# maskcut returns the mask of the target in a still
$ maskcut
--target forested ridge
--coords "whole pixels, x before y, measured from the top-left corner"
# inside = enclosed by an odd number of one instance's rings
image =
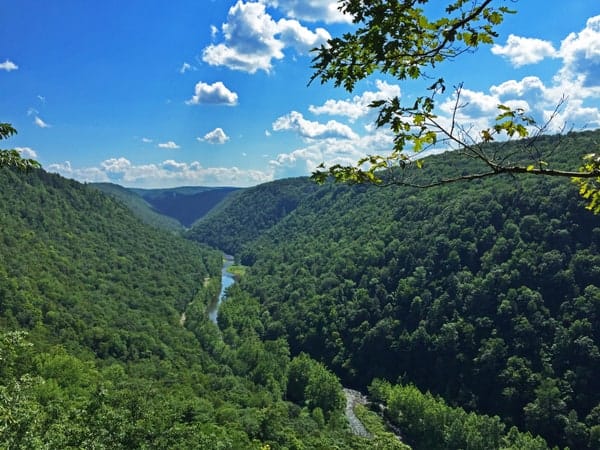
[[[425,190],[327,184],[302,200],[296,209],[267,230],[254,230],[259,237],[245,244],[236,256],[251,269],[232,293],[227,309],[255,297],[261,337],[268,339],[285,338],[293,355],[304,351],[333,369],[346,384],[364,389],[375,378],[417,386],[467,410],[499,416],[503,422],[545,437],[551,444],[584,449],[600,447],[600,320],[600,218],[585,210],[572,182],[546,177],[499,176],[492,179],[447,185]],[[557,148],[548,164],[553,167],[571,163],[597,144],[599,132],[573,133],[565,140],[557,136],[538,138],[534,145]],[[448,154],[426,159],[424,177],[440,178],[478,169]],[[257,211],[243,206],[261,203],[258,197],[238,203],[238,216],[227,220],[241,222]],[[504,146],[497,151],[511,151],[510,144]],[[401,422],[407,418],[401,414],[395,418]]]
[[[185,227],[189,227],[195,222],[203,217],[212,209],[231,193],[236,191],[240,188],[228,187],[181,187],[177,188],[151,189],[144,189],[130,188],[129,190],[148,202],[158,212],[164,215],[175,219]]]
[[[389,432],[377,413],[359,406],[355,411],[372,436],[353,436],[345,422],[342,383],[370,393],[374,409],[395,425],[412,449],[547,449],[547,444],[593,450],[600,441],[598,318],[600,306],[599,270],[600,220],[582,207],[572,184],[546,178],[498,178],[425,190],[330,184],[318,186],[306,179],[283,180],[235,192],[187,234],[230,252],[249,268],[229,291],[216,326],[207,319],[206,308],[218,293],[222,253],[145,224],[123,204],[91,187],[37,170],[26,172],[5,168],[0,171],[0,359],[0,448],[195,448],[218,449],[408,448]],[[427,177],[458,173],[466,168],[450,154],[426,159]],[[582,150],[599,136],[589,132],[572,136],[571,145]],[[559,165],[574,153],[567,147],[551,164]]]
[[[112,183],[93,183],[90,185],[114,197],[122,202],[131,210],[133,214],[144,222],[155,227],[175,232],[181,231],[183,227],[181,223],[176,218],[170,217],[155,210],[153,206],[144,199],[143,197],[131,190]]]
[[[206,305],[218,295],[222,253],[145,225],[122,204],[91,187],[39,170],[26,172],[5,168],[0,171],[0,403],[0,449],[141,448],[254,449],[371,448],[403,448],[399,442],[383,432],[372,441],[354,436],[348,431],[342,415],[343,397],[339,380],[321,364],[309,357],[291,358],[286,340],[259,340],[258,335],[243,327],[227,327],[222,335],[206,315]],[[288,387],[288,372],[297,375]]]
[[[313,193],[318,190],[318,186],[304,178],[291,178],[263,184],[234,192],[228,196],[190,229],[186,234],[188,238],[209,244],[230,254],[237,254],[245,244],[255,239],[275,225],[293,211]]]

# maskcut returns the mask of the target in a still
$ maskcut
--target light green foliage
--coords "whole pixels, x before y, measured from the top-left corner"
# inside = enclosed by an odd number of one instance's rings
[[[309,408],[314,409],[318,408],[322,413],[330,414],[341,410],[345,404],[344,397],[339,379],[324,366],[320,363],[312,359],[307,354],[301,354],[292,360],[289,366],[287,393],[289,399],[301,404],[306,404]]]
[[[506,173],[555,176],[573,178],[581,185],[581,194],[589,201],[588,209],[600,213],[600,198],[597,181],[600,177],[600,166],[590,157],[580,170],[549,167],[546,154],[539,152],[535,144],[536,139],[547,131],[548,123],[537,123],[522,109],[499,104],[495,124],[473,136],[465,130],[469,127],[456,121],[461,105],[462,83],[454,90],[454,110],[447,121],[437,116],[436,101],[446,90],[445,79],[437,74],[437,66],[443,61],[455,58],[482,45],[492,44],[497,36],[495,29],[502,23],[507,15],[516,13],[502,2],[491,0],[457,0],[444,2],[389,0],[366,2],[358,0],[341,0],[340,9],[351,16],[357,26],[354,31],[332,39],[317,49],[313,64],[314,73],[310,81],[318,79],[323,83],[333,81],[334,85],[352,92],[358,82],[377,72],[390,75],[402,82],[412,79],[435,79],[423,94],[407,104],[398,97],[373,101],[369,106],[378,110],[377,127],[387,127],[394,133],[394,147],[390,154],[366,156],[350,166],[336,164],[330,167],[320,164],[311,179],[323,184],[330,177],[337,181],[351,183],[385,185],[393,184],[425,188],[458,181],[479,179]],[[426,149],[455,150],[464,157],[477,159],[483,163],[481,170],[422,183],[414,179],[412,168],[422,168],[423,162],[417,155]],[[500,136],[509,139],[532,138],[522,142],[517,152],[499,157],[488,145]],[[565,100],[562,99],[549,121],[553,119]]]
[[[32,159],[22,158],[20,154],[17,150],[8,150],[0,149],[0,168],[5,167],[12,167],[21,170],[28,170],[41,167],[39,163]],[[6,139],[17,133],[16,129],[11,124],[5,123],[0,123],[0,140]]]
[[[532,437],[529,433],[521,433],[514,427],[506,434],[505,426],[497,416],[493,417],[466,412],[461,408],[450,407],[440,398],[436,398],[428,392],[424,394],[412,385],[403,386],[375,380],[369,389],[375,399],[384,402],[387,408],[386,416],[399,427],[414,450],[452,450],[460,448],[466,450],[521,449],[549,449],[541,437]]]
[[[600,214],[600,174],[598,177],[590,178],[574,177],[573,181],[579,185],[581,195],[589,202],[586,207],[588,209],[592,211],[596,214]],[[584,156],[584,164],[580,169],[581,172],[586,173],[600,173],[600,154],[591,153]]]

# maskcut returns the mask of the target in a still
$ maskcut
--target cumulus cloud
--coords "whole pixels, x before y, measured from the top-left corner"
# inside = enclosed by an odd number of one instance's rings
[[[51,126],[43,120],[38,116],[36,116],[34,120],[34,124],[39,127],[42,128],[48,128]]]
[[[495,45],[491,52],[506,58],[515,66],[537,63],[548,56],[562,61],[562,66],[549,80],[532,75],[517,79],[511,79],[490,87],[488,92],[463,89],[461,96],[461,107],[456,116],[472,134],[490,126],[498,112],[497,105],[502,104],[515,108],[522,108],[541,125],[552,119],[548,126],[548,132],[561,132],[565,127],[592,128],[600,127],[600,111],[597,100],[600,96],[600,15],[589,18],[581,31],[570,33],[561,43],[559,48],[555,49],[551,43],[537,39],[523,38],[511,35],[504,46]],[[448,123],[454,104],[454,98],[450,97],[440,107],[445,117],[440,117]],[[556,107],[565,100],[557,114]]]
[[[173,141],[169,141],[164,143],[159,143],[158,146],[159,148],[168,149],[178,149],[181,147],[178,145]]]
[[[303,26],[296,20],[282,19],[275,21],[266,11],[265,4],[258,2],[246,2],[238,0],[236,4],[229,9],[227,22],[222,25],[224,42],[207,46],[203,51],[202,59],[210,65],[219,66],[225,66],[231,69],[254,73],[260,70],[267,72],[271,71],[273,60],[279,60],[284,58],[283,48],[291,47],[300,53],[305,53],[311,48],[326,42],[330,37],[329,33],[323,28],[318,28],[314,32]]]
[[[231,91],[220,81],[210,84],[202,82],[198,82],[195,87],[195,92],[192,98],[185,103],[192,105],[203,104],[217,104],[233,106],[237,104],[238,97],[237,93]]]
[[[317,28],[314,32],[303,26],[296,20],[281,19],[277,24],[279,38],[285,47],[289,47],[294,48],[299,54],[306,54],[313,48],[327,41],[331,36],[324,28]]]
[[[218,127],[211,131],[205,134],[203,138],[198,138],[198,140],[207,142],[213,144],[223,144],[227,142],[230,138],[223,130],[223,129]]]
[[[365,91],[363,94],[354,96],[352,99],[340,100],[329,99],[321,106],[310,105],[309,110],[311,113],[319,115],[322,114],[335,115],[348,117],[351,122],[368,114],[372,109],[368,107],[373,101],[390,99],[395,97],[399,97],[401,92],[399,86],[388,83],[377,79],[376,83],[377,91]]]
[[[337,0],[266,0],[267,5],[277,8],[284,12],[290,18],[308,21],[322,21],[328,23],[333,23],[340,22],[347,23],[351,22],[351,17],[347,15],[342,14],[338,7],[339,5]]]
[[[273,169],[276,178],[306,175],[314,171],[319,164],[323,162],[327,165],[339,164],[344,165],[355,164],[357,160],[363,157],[368,153],[387,153],[393,148],[393,136],[389,131],[382,129],[376,129],[370,134],[352,139],[328,139],[309,142],[307,146],[296,149],[288,153],[280,153],[273,159],[269,163]]]
[[[37,158],[37,154],[35,150],[34,150],[29,147],[16,147],[13,149],[20,153],[20,155],[24,158],[33,158],[33,159]]]
[[[47,165],[44,169],[50,172],[57,173],[65,177],[76,179],[83,182],[108,182],[113,181],[103,169],[97,167],[85,168],[73,168],[69,160],[62,163],[55,163]]]
[[[587,88],[596,87],[600,87],[600,15],[587,19],[585,28],[580,33],[570,33],[561,43],[559,54],[564,62],[564,67],[559,76],[566,77],[573,77],[578,76],[582,77],[583,86]]]
[[[515,67],[519,67],[525,65],[538,63],[547,57],[553,57],[557,56],[557,52],[554,48],[551,42],[545,41],[540,39],[521,37],[510,34],[505,45],[503,46],[496,44],[492,46],[491,51],[494,54],[499,55],[507,59]]]
[[[105,182],[109,181],[127,186],[148,187],[172,187],[184,185],[233,186],[250,186],[273,180],[273,171],[246,170],[235,167],[204,167],[197,161],[189,163],[170,159],[157,164],[147,164],[137,165],[123,157],[107,159],[95,167],[74,168],[69,161],[47,165],[47,171],[59,173],[64,176],[84,182]]]
[[[4,61],[6,62],[0,63],[0,70],[3,70],[8,72],[19,69],[18,68],[18,66],[14,63],[8,59]]]
[[[293,111],[286,115],[279,117],[272,125],[273,131],[291,130],[295,131],[302,137],[310,139],[325,139],[329,138],[354,139],[358,137],[354,131],[348,126],[334,120],[329,121],[325,124],[314,121],[310,121],[304,118],[302,114],[296,111]]]

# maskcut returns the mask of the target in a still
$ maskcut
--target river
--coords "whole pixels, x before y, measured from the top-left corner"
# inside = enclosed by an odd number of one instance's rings
[[[228,269],[234,262],[234,258],[230,255],[224,254],[223,260],[223,264],[221,272],[221,290],[217,300],[209,305],[208,310],[208,317],[213,323],[217,324],[218,311],[221,304],[224,300],[226,296],[226,289],[232,285],[235,281],[234,277],[229,271],[228,273]]]

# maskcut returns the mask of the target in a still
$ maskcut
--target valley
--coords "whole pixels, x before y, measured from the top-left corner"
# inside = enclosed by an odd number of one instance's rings
[[[574,185],[563,180],[508,176],[423,190],[328,183],[320,186],[305,178],[287,179],[232,191],[211,206],[187,229],[139,200],[133,190],[85,185],[39,170],[23,173],[5,168],[0,171],[0,327],[0,447],[13,448],[166,448],[281,449],[348,448],[416,449],[595,449],[600,443],[600,284],[600,218],[583,208]],[[447,176],[471,169],[448,154],[427,158],[422,177]],[[573,147],[585,150],[599,138],[598,131],[573,135]],[[578,154],[560,153],[552,163],[558,167]],[[198,202],[190,195],[177,208],[193,210],[185,201]],[[226,270],[234,263],[243,265],[234,276]],[[368,395],[368,402],[360,400],[356,390]]]

